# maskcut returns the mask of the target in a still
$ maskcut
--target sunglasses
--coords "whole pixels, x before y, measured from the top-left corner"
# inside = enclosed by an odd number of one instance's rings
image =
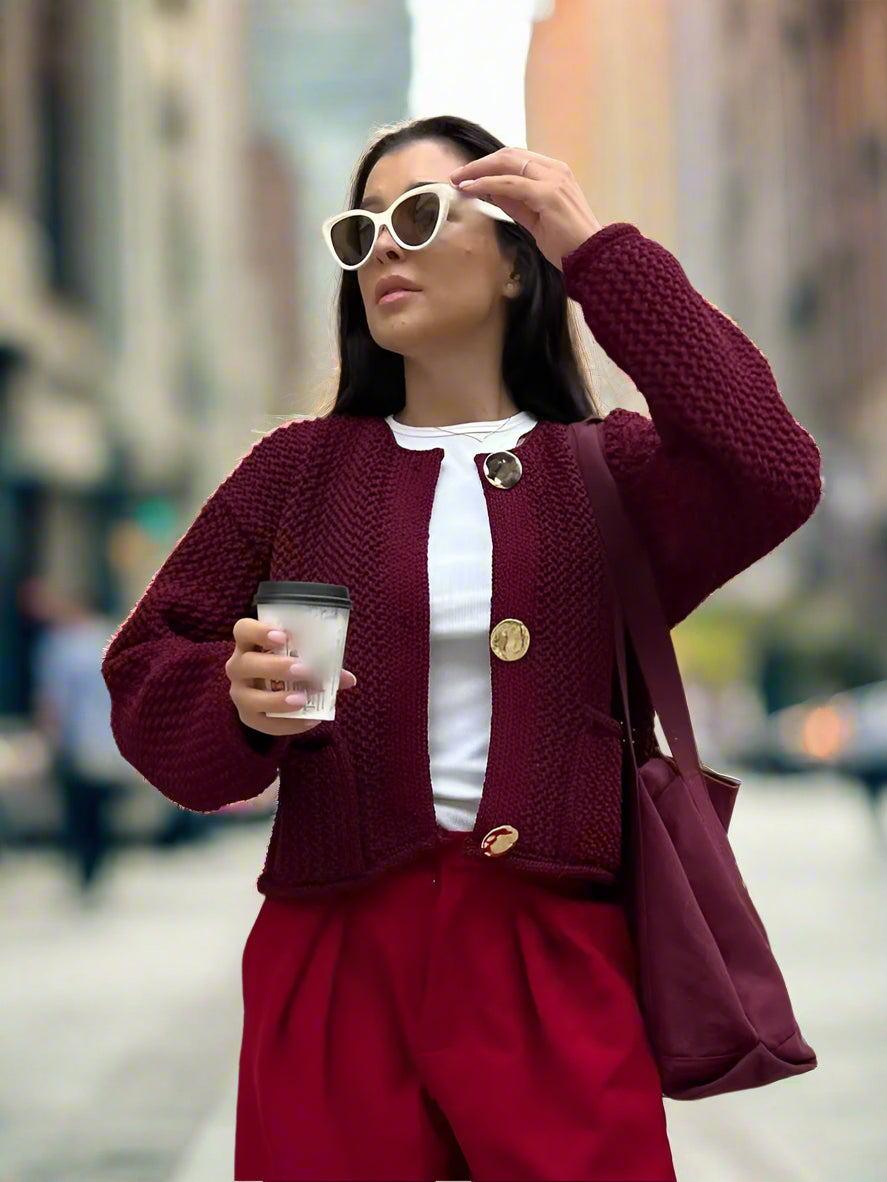
[[[494,204],[462,192],[447,182],[424,184],[401,195],[385,211],[378,213],[360,209],[351,210],[326,219],[322,226],[323,236],[336,263],[345,270],[355,270],[365,264],[371,255],[382,227],[386,227],[394,240],[405,250],[420,250],[433,242],[447,218],[450,207],[456,200],[473,203],[480,211],[496,219],[514,223],[513,219]]]

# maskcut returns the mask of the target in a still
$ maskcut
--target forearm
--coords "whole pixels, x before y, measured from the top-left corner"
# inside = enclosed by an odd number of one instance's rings
[[[605,352],[631,378],[645,398],[662,447],[667,453],[701,455],[717,464],[724,478],[743,488],[751,481],[762,494],[796,502],[802,517],[809,515],[821,492],[819,450],[809,433],[796,421],[783,400],[766,357],[737,325],[693,288],[676,257],[628,223],[613,223],[594,235],[565,260],[565,278],[570,294],[579,301],[590,329]]]
[[[634,227],[624,223],[604,227],[564,261],[569,294],[580,301],[588,325],[605,351],[634,381],[650,407],[650,417],[620,407],[608,413],[602,427],[606,461],[650,556],[669,623],[679,622],[710,593],[769,552],[809,518],[821,497],[820,453],[810,434],[793,418],[780,395],[767,360],[739,328],[693,289],[676,259]]]

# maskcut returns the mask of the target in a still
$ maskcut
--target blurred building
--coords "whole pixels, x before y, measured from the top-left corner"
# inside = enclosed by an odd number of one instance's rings
[[[670,5],[656,0],[621,0],[617,5],[588,0],[570,3],[538,4],[526,68],[527,146],[532,150],[569,163],[601,225],[624,220],[635,224],[646,234],[676,252],[678,184],[674,81],[671,56],[672,16]],[[643,411],[646,402],[629,377],[616,367],[586,330],[579,314],[597,393],[604,410],[618,404]]]
[[[17,611],[16,584],[36,569],[63,579],[77,592],[107,576],[100,557],[105,485],[115,461],[106,430],[114,358],[105,338],[87,257],[101,204],[95,209],[84,181],[94,145],[86,112],[90,94],[83,81],[89,62],[79,56],[75,4],[2,1],[0,5],[0,273],[0,667],[0,715],[25,709],[29,678],[28,632]]]
[[[39,573],[68,591],[94,598],[119,614],[127,611],[201,503],[261,431],[269,428],[287,361],[274,341],[288,335],[279,310],[286,305],[256,238],[256,200],[266,198],[275,179],[250,136],[245,50],[247,9],[240,0],[212,4],[167,0],[0,0],[0,369],[0,552],[3,573],[0,618],[0,714],[26,709],[28,636],[17,611],[14,588],[22,578]]]
[[[887,587],[887,489],[882,456],[883,427],[887,416],[887,351],[882,327],[887,316],[887,1],[820,0],[761,3],[733,0],[704,5],[678,0],[674,44],[682,110],[683,241],[701,240],[692,226],[701,209],[715,301],[735,318],[769,357],[789,405],[817,438],[824,455],[826,497],[810,525],[767,562],[787,588],[809,589],[810,627],[845,635],[847,644],[875,645],[887,669],[887,640],[881,622]],[[736,589],[755,591],[750,571]],[[787,566],[793,560],[802,577],[794,580]]]
[[[676,253],[694,286],[739,324],[768,357],[790,410],[811,430],[823,450],[827,495],[810,525],[719,593],[719,600],[768,611],[793,600],[812,616],[811,630],[858,633],[862,644],[875,640],[887,665],[887,639],[879,622],[887,590],[887,474],[880,455],[887,417],[887,357],[882,326],[887,316],[887,0],[669,0],[621,0],[619,5],[589,1],[557,5],[550,19],[536,24],[527,71],[528,143],[533,149],[570,161],[602,223],[629,220]],[[597,351],[596,360],[604,400],[642,405],[639,391]],[[570,118],[564,118],[563,93],[570,94]]]
[[[118,114],[113,155],[120,194],[115,246],[122,311],[119,340],[116,424],[131,463],[131,478],[147,493],[178,488],[188,518],[253,441],[251,430],[268,428],[275,383],[269,291],[256,270],[251,226],[255,218],[245,64],[246,8],[239,0],[211,4],[182,0],[138,0],[122,5],[106,0],[99,7],[103,23],[110,24],[118,61],[114,77]]]
[[[28,574],[44,574],[70,591],[88,587],[118,613],[127,611],[197,509],[256,436],[284,415],[315,409],[331,385],[336,273],[320,238],[320,221],[344,206],[354,165],[374,129],[435,104],[467,114],[517,110],[520,72],[513,61],[494,76],[516,94],[496,107],[468,98],[484,86],[468,52],[435,45],[434,7],[420,0],[61,0],[0,0],[0,621],[0,713],[22,707],[28,679],[13,586]],[[520,55],[527,41],[526,126],[528,147],[570,161],[601,222],[631,220],[678,255],[694,285],[740,324],[770,359],[789,406],[822,443],[828,487],[825,502],[809,526],[725,590],[721,599],[769,609],[778,604],[828,602],[824,626],[878,627],[887,583],[887,474],[878,451],[887,423],[887,368],[881,328],[887,309],[887,1],[797,0],[523,0],[508,13]],[[597,349],[592,356],[603,403],[643,406],[642,393]]]

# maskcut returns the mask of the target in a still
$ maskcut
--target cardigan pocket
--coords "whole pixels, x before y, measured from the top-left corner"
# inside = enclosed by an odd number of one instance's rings
[[[580,704],[580,726],[566,763],[569,797],[571,804],[569,822],[565,829],[562,857],[568,863],[616,873],[621,863],[622,837],[622,799],[623,725],[620,720],[589,704]]]
[[[305,887],[352,878],[364,871],[363,846],[360,830],[360,816],[355,769],[344,733],[330,729],[317,735],[314,745],[305,742],[312,732],[302,736],[303,742],[292,753],[281,773],[281,784],[272,842],[265,870],[277,883]]]

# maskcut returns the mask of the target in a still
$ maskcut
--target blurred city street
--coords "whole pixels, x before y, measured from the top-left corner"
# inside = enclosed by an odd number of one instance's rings
[[[391,628],[368,640],[394,560],[375,523],[408,540],[429,503],[400,486],[384,496],[351,432],[365,414],[396,449],[440,431],[444,493],[428,531],[428,624],[486,608],[488,574],[501,590],[544,570],[526,633],[605,569],[578,547],[536,564],[531,544],[549,520],[566,544],[575,513],[532,506],[533,489],[569,491],[565,469],[534,473],[512,494],[491,469],[467,473],[498,506],[525,505],[539,529],[505,513],[522,561],[493,553],[480,500],[459,496],[453,509],[481,513],[470,530],[444,513],[455,434],[498,449],[506,436],[473,432],[512,408],[554,427],[616,412],[647,416],[635,454],[616,446],[635,503],[690,534],[710,521],[696,555],[655,527],[664,579],[707,594],[672,633],[701,754],[744,779],[730,835],[819,1070],[765,1088],[694,1103],[665,1102],[680,1182],[873,1182],[887,1177],[887,464],[887,0],[490,0],[211,0],[0,0],[0,941],[0,1182],[222,1182],[232,1178],[243,948],[256,914],[276,788],[249,806],[202,818],[171,803],[193,799],[189,758],[229,758],[213,655],[255,611],[253,581],[348,583],[360,628],[343,661],[366,684],[391,688],[384,709],[417,706],[395,676],[405,635]],[[478,800],[486,739],[466,692],[486,709],[484,684],[498,624],[462,652],[435,644],[429,663],[428,760],[436,802]],[[493,146],[506,173],[526,151],[512,197],[451,189],[454,161],[487,159]],[[366,296],[393,252],[403,250],[413,313],[389,312]],[[361,792],[380,768],[372,713],[365,741],[343,745]],[[648,257],[654,298],[604,300]],[[594,637],[591,613],[560,649],[584,675]],[[331,439],[290,478],[283,439]],[[398,155],[433,148],[428,164],[397,179]],[[298,802],[321,811],[330,801],[324,778]],[[774,415],[772,431],[748,398],[759,384]],[[255,683],[225,660],[234,698]],[[531,192],[556,165],[560,179],[536,205]],[[606,268],[606,283],[567,282],[588,267]],[[597,225],[606,233],[587,254],[572,248]],[[185,788],[161,797],[159,766]],[[436,197],[413,192],[413,178],[437,179]],[[395,579],[405,619],[419,608]],[[358,805],[353,832],[380,810]],[[693,373],[718,375],[702,398]],[[422,668],[423,650],[410,641],[409,668]],[[748,561],[727,579],[727,554]],[[500,291],[497,266],[517,267]],[[459,693],[436,693],[443,672]],[[817,490],[810,441],[822,459]]]
[[[60,864],[42,855],[11,853],[0,862],[0,888],[6,901],[0,927],[7,969],[0,979],[3,1075],[0,1081],[0,1180],[6,1182],[220,1182],[233,1176],[233,1115],[241,1014],[239,971],[242,947],[261,900],[253,885],[264,855],[267,827],[264,822],[222,829],[210,842],[164,853],[128,850],[113,863],[94,903],[84,908],[70,892]],[[738,859],[785,973],[801,1028],[818,1053],[821,1066],[808,1075],[754,1091],[693,1103],[666,1103],[677,1171],[680,1182],[872,1182],[882,1178],[887,1139],[883,1116],[887,978],[887,864],[880,855],[865,804],[846,784],[821,778],[744,781],[731,832]]]

